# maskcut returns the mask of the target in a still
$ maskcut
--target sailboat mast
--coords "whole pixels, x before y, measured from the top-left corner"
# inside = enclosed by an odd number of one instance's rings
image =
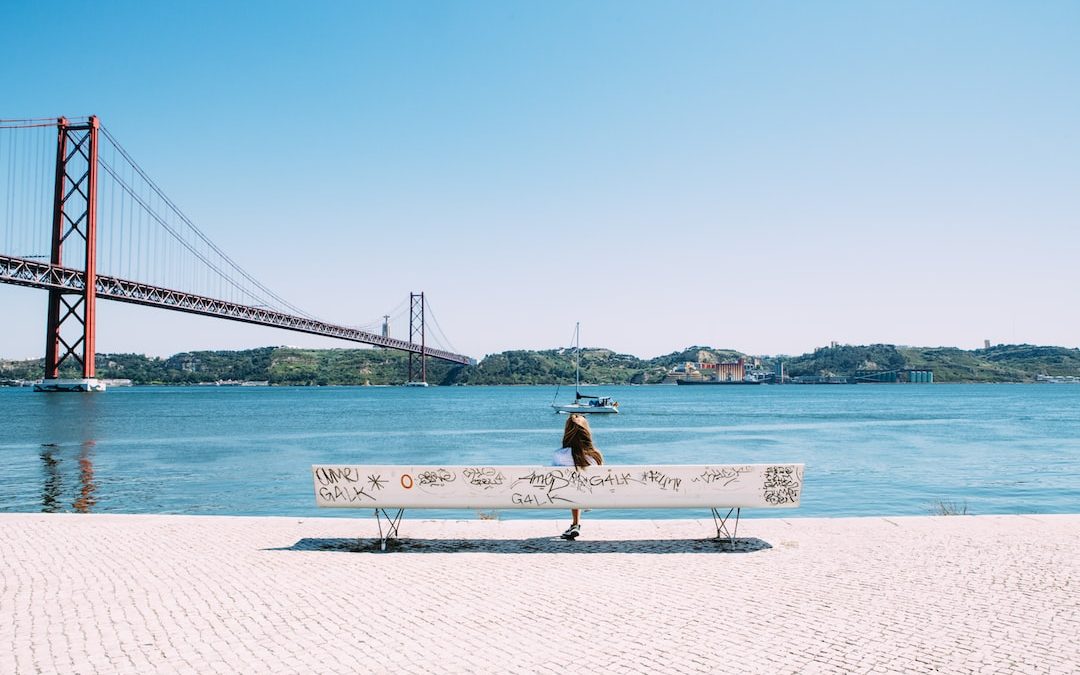
[[[576,322],[575,329],[575,402],[580,398],[579,390],[580,370],[580,322]]]

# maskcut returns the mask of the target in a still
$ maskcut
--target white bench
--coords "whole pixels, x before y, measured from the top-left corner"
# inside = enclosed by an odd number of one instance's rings
[[[794,509],[802,496],[802,464],[605,465],[583,469],[568,467],[489,467],[485,465],[413,467],[402,465],[314,465],[311,469],[315,487],[315,503],[322,507],[345,509],[374,509],[382,548],[386,551],[388,539],[395,538],[405,509],[668,509],[706,508],[712,511],[717,537],[734,541],[742,509]],[[734,524],[729,531],[728,520],[734,513]]]
[[[396,537],[405,508],[474,509],[595,509],[710,508],[719,537],[733,542],[742,508],[792,508],[800,506],[804,464],[738,464],[734,465],[661,465],[651,466],[605,465],[585,468],[541,466],[478,466],[312,465],[316,502],[318,507],[374,509],[383,550],[388,539]],[[735,514],[732,530],[728,530],[728,519]]]

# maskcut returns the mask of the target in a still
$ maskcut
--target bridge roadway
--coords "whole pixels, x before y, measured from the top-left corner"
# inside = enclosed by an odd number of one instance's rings
[[[460,364],[469,364],[474,362],[470,357],[442,350],[423,347],[417,344],[313,319],[164,288],[104,275],[96,275],[95,294],[99,298],[267,326],[400,350],[415,353],[424,353],[430,357]],[[32,260],[0,255],[0,282],[42,289],[54,289],[76,292],[84,290],[86,282],[83,271]]]

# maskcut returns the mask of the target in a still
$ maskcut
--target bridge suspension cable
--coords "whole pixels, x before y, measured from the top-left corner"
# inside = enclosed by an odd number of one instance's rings
[[[447,351],[453,352],[457,351],[450,342],[437,320],[432,309],[430,301],[425,298],[426,309],[429,319],[436,330],[431,334],[433,341],[438,347]]]
[[[9,125],[5,119],[0,125],[0,245],[6,253],[29,259],[47,260],[50,253],[48,224],[51,212],[52,194],[48,187],[53,178],[56,140],[55,119],[52,123],[52,129],[40,124]]]
[[[261,304],[302,316],[312,318],[310,314],[275,293],[260,282],[231,258],[199,229],[158,186],[106,128],[102,126],[102,133],[112,146],[114,163],[102,161],[102,168],[115,180],[117,185],[133,202],[144,210],[146,216],[165,229],[168,234],[208,269],[220,277],[220,281]],[[115,159],[117,153],[130,170],[130,177],[125,178]],[[142,195],[133,184],[136,178],[143,183],[146,192]],[[191,234],[190,238],[177,226],[176,219]],[[161,210],[164,210],[174,218],[162,215]]]

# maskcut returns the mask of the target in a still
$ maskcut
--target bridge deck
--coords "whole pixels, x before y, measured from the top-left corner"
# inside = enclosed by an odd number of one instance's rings
[[[249,306],[105,275],[97,275],[95,286],[98,298],[154,307],[307,333],[416,353],[424,353],[430,357],[456,363],[467,364],[474,362],[470,357],[438,349],[424,348],[420,345],[314,319],[282,313],[265,308]],[[84,271],[65,267],[53,266],[43,262],[0,255],[0,282],[42,289],[56,289],[76,292],[86,287]]]

